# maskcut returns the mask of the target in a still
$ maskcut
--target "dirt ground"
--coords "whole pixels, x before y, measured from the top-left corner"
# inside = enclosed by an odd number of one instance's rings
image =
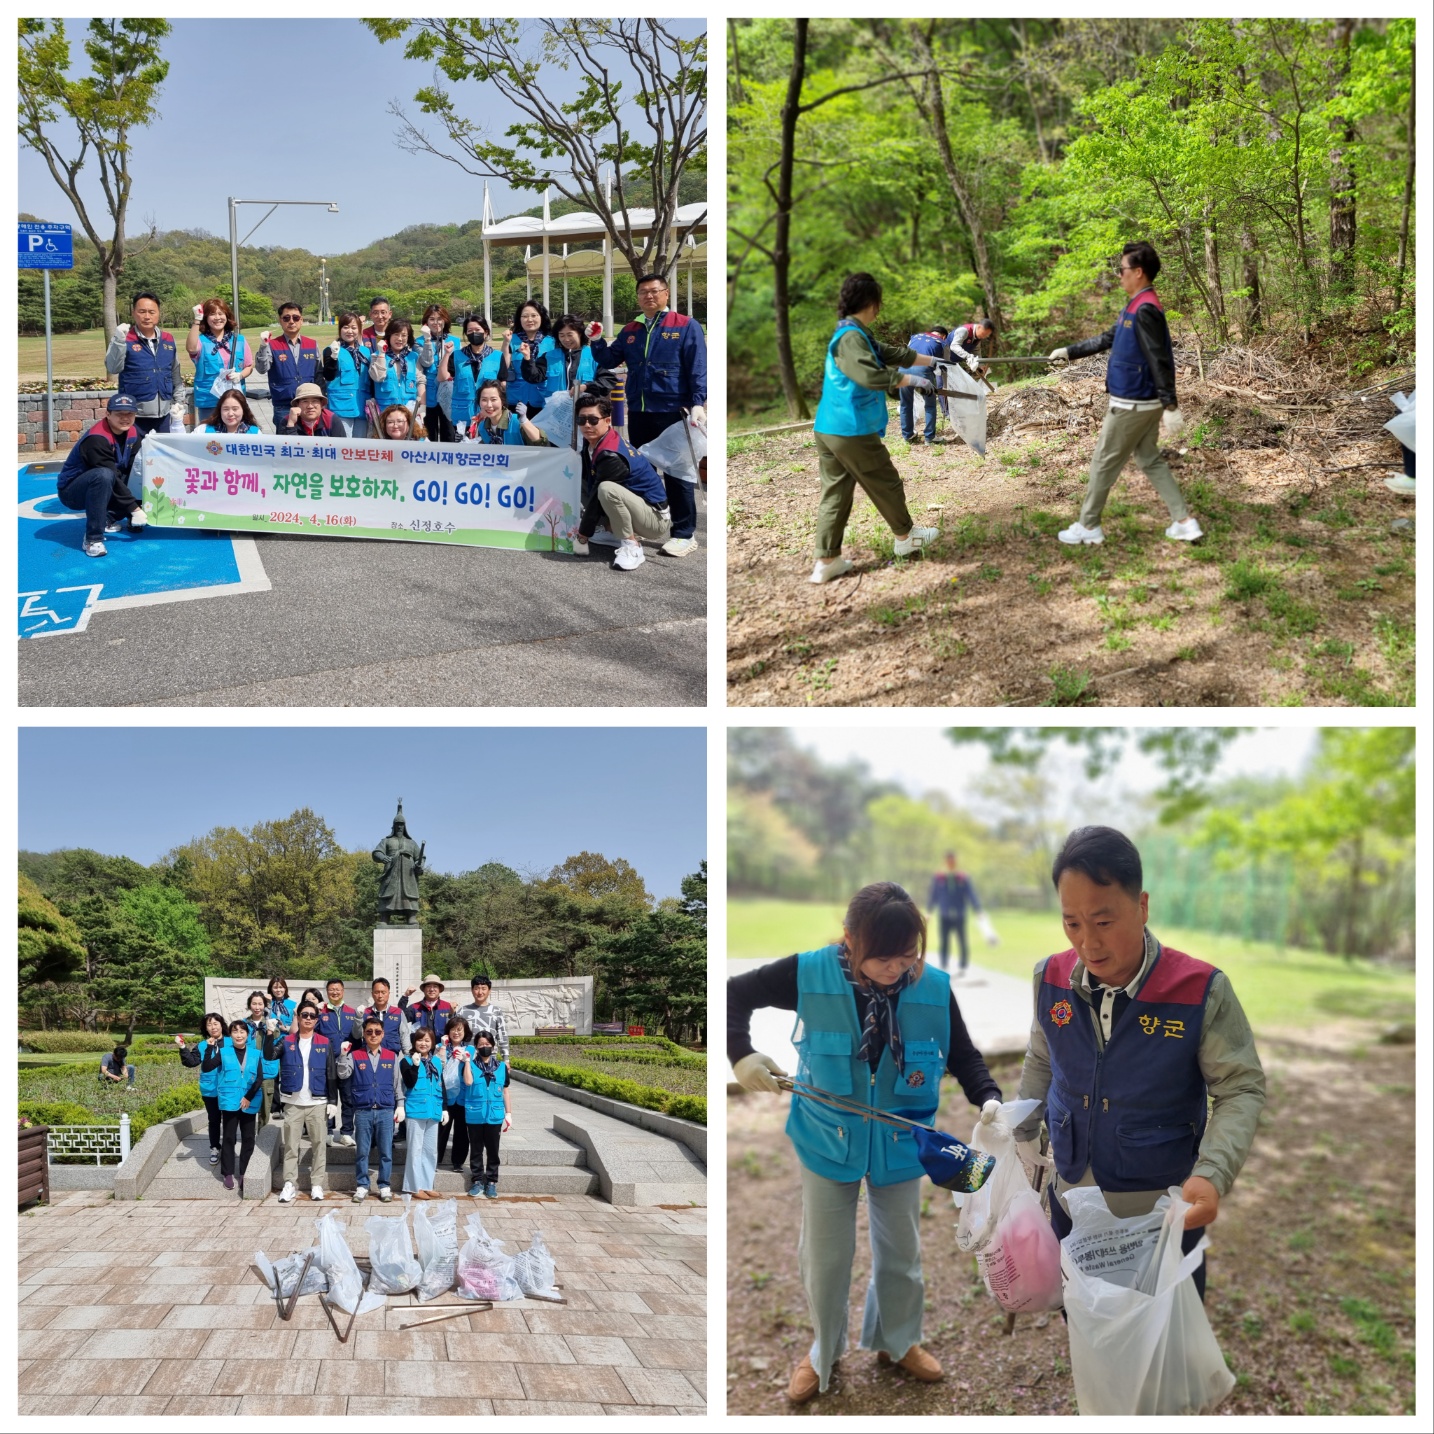
[[[1223,1414],[1412,1414],[1414,1410],[1414,1053],[1411,1047],[1372,1046],[1343,1050],[1261,1041],[1270,1095],[1252,1155],[1211,1230],[1207,1307],[1217,1339],[1238,1381]],[[828,1393],[797,1410],[784,1399],[789,1373],[811,1340],[796,1260],[801,1186],[796,1161],[782,1130],[786,1098],[744,1095],[728,1099],[728,1411],[733,1414],[949,1415],[953,1413],[1067,1415],[1076,1413],[1065,1327],[1059,1314],[1019,1317],[1013,1336],[1004,1336],[1004,1316],[983,1287],[972,1257],[958,1255],[954,1239],[955,1214],[946,1193],[933,1187],[923,1209],[927,1306],[925,1346],[941,1360],[947,1377],[932,1386],[877,1368],[874,1354],[849,1351]],[[869,1265],[862,1201],[850,1328],[858,1332]],[[948,1100],[942,1128],[965,1138],[975,1115],[958,1093]],[[1016,1089],[1020,1065],[1009,1061],[992,1068],[1008,1095]]]
[[[1396,412],[1383,392],[1352,399],[1333,379],[1242,349],[1182,369],[1181,398],[1189,429],[1167,459],[1207,537],[1193,545],[1168,541],[1165,505],[1132,463],[1111,493],[1101,547],[1067,548],[1054,535],[1077,517],[1104,404],[1104,358],[1086,359],[1052,375],[1005,387],[990,398],[988,455],[982,460],[944,425],[934,447],[904,445],[894,414],[887,436],[916,523],[941,527],[942,535],[922,556],[895,559],[890,531],[859,492],[844,549],[857,573],[820,587],[808,583],[820,485],[812,431],[728,439],[728,698],[732,705],[1402,705],[1413,701],[1414,504],[1382,484],[1398,467],[1398,449],[1379,428]]]

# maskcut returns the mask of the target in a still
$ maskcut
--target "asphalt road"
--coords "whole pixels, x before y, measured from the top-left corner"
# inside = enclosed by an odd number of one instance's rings
[[[632,574],[614,570],[597,548],[589,558],[528,552],[396,542],[259,535],[255,541],[272,590],[94,614],[86,631],[19,643],[19,701],[22,706],[694,706],[706,703],[706,503],[699,495],[698,550],[683,559],[667,558],[647,544],[648,561]]]

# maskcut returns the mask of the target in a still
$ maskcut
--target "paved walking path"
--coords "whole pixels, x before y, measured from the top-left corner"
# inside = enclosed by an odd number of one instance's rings
[[[161,1199],[117,1204],[101,1192],[72,1192],[19,1218],[18,1412],[23,1415],[252,1416],[265,1420],[331,1416],[641,1416],[705,1415],[706,1266],[705,1209],[617,1208],[588,1195],[459,1203],[460,1235],[466,1209],[480,1207],[485,1227],[513,1251],[540,1231],[553,1254],[566,1305],[521,1301],[405,1333],[400,1327],[434,1311],[400,1296],[357,1320],[347,1345],[337,1342],[314,1295],[301,1298],[290,1323],[280,1322],[270,1295],[248,1266],[258,1248],[275,1258],[313,1244],[314,1206]],[[335,1203],[355,1256],[368,1253],[363,1211]]]

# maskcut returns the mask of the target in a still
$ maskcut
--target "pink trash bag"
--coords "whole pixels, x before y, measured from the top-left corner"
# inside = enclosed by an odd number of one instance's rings
[[[1016,1101],[1002,1105],[991,1120],[976,1125],[970,1144],[996,1158],[995,1170],[979,1190],[963,1197],[956,1232],[958,1248],[975,1256],[989,1293],[1007,1313],[1036,1313],[1060,1308],[1063,1300],[1060,1246],[1017,1154],[1013,1130],[1036,1108],[1038,1101]]]

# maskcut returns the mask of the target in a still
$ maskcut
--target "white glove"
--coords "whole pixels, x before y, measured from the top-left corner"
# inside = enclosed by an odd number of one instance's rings
[[[341,344],[340,340],[336,338],[329,347],[332,355],[337,358],[341,348]]]
[[[983,1105],[978,1123],[984,1125],[992,1123],[1001,1113],[1001,1102],[994,1098],[986,1101]]]
[[[339,1115],[340,1106],[333,1103],[326,1104],[326,1116],[331,1119],[337,1119]]]
[[[589,341],[601,337],[604,331],[602,323],[594,321],[586,326],[585,332]]]
[[[395,1125],[402,1123],[405,1119],[405,1111],[403,1107],[397,1107],[395,1111]]]
[[[203,307],[202,303],[194,306],[193,309],[194,323],[201,324],[203,320]]]
[[[978,914],[978,919],[984,938],[989,946],[999,945],[999,937],[989,917],[984,911]]]
[[[745,1089],[757,1092],[780,1092],[775,1077],[788,1075],[786,1071],[779,1066],[769,1057],[758,1052],[753,1052],[739,1060],[733,1068],[738,1081]]]
[[[515,411],[520,418],[527,417],[528,412],[528,408],[526,404],[521,402],[516,405]]]
[[[701,405],[694,405],[690,411],[690,416],[692,423],[705,431],[707,418],[705,406]]]
[[[450,1110],[444,1109],[440,1117],[440,1126],[447,1126],[450,1121]]]
[[[121,324],[116,326],[113,335],[114,341],[123,342],[127,341],[130,326],[126,324]]]
[[[512,1127],[513,1122],[510,1115],[505,1114],[499,1133],[507,1133]]]
[[[966,365],[968,370],[974,374],[978,372],[981,366],[981,361],[978,355],[972,355],[967,356]]]
[[[1180,408],[1166,408],[1162,414],[1160,428],[1162,437],[1171,440],[1177,439],[1184,433],[1186,426],[1185,420]]]
[[[1068,348],[1062,347],[1051,351],[1048,358],[1052,361],[1067,361],[1069,358]]]
[[[1039,1146],[1039,1140],[1016,1141],[1016,1151],[1023,1164],[1028,1170],[1033,1172],[1040,1167],[1051,1167],[1053,1163],[1050,1157],[1041,1153]]]

